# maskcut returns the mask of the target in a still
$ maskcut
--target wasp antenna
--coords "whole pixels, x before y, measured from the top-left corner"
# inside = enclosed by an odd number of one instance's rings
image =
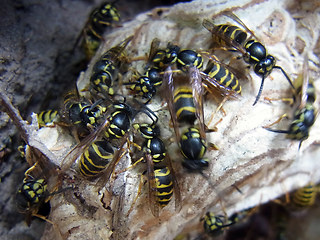
[[[281,130],[268,128],[264,128],[267,130],[272,132],[281,133],[288,134],[291,133],[287,130]]]
[[[280,69],[280,70],[286,78],[288,81],[290,85],[294,90],[295,88],[292,82],[287,74],[284,69],[280,66],[275,66],[272,68],[275,68]]]
[[[253,106],[259,101],[262,91],[264,83],[265,78],[266,77],[262,76],[261,84],[257,95],[254,104],[253,102]]]

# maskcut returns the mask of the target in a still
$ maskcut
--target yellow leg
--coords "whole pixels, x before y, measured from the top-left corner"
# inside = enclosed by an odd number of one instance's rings
[[[36,167],[38,163],[37,161],[35,164],[28,169],[27,170],[25,173],[25,177],[28,178],[29,177],[34,178],[30,175],[28,174],[33,171]]]
[[[208,143],[208,145],[207,150],[210,151],[215,150],[219,150],[219,148],[216,144],[212,143]]]
[[[122,170],[116,172],[115,175],[117,175],[126,171],[132,168],[133,168],[140,162],[144,159],[144,157],[140,157],[142,158],[138,159],[135,163],[128,167]]]
[[[273,101],[282,101],[287,102],[291,105],[293,105],[294,101],[294,99],[292,98],[274,98],[264,97],[264,100],[269,101],[271,103]]]
[[[225,97],[224,97],[222,101],[221,101],[219,105],[216,109],[211,115],[209,121],[207,125],[210,126],[213,120],[213,119],[217,112],[221,110],[223,114],[223,116],[226,116],[226,112],[223,108],[224,103],[225,103],[228,98],[227,96]],[[214,94],[209,95],[212,96],[216,102],[220,102],[219,101],[215,96]]]
[[[128,167],[122,170],[116,172],[115,175],[117,175],[126,171],[134,167],[145,158],[143,157],[142,157],[135,162],[135,163]],[[129,149],[130,152],[131,146],[131,145],[135,147],[140,151],[142,151],[142,147],[136,143],[134,142],[130,142],[132,141],[128,140],[127,143],[128,148],[126,149]],[[122,156],[121,157],[122,159]]]
[[[262,127],[265,128],[269,128],[274,125],[280,122],[283,118],[287,117],[287,114],[283,114],[279,119],[272,123],[268,125]]]

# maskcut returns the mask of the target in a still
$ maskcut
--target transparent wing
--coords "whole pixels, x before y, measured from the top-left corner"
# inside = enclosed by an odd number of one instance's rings
[[[148,186],[148,196],[149,206],[152,213],[155,217],[159,217],[159,207],[160,209],[157,199],[157,194],[156,181],[154,171],[154,165],[151,154],[145,153],[145,157],[147,165]]]
[[[174,111],[173,101],[174,97],[173,96],[174,89],[173,80],[173,73],[171,67],[169,66],[165,72],[164,75],[164,89],[166,89],[166,91],[164,91],[165,97],[168,107],[170,113],[171,119],[175,133],[177,141],[179,142],[180,140],[180,136],[179,127],[175,110]]]

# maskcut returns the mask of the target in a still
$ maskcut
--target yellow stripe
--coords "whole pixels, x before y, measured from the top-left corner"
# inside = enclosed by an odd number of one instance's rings
[[[184,108],[179,108],[179,109],[176,114],[179,119],[179,117],[182,111],[186,111],[190,112],[195,113],[195,110],[197,110],[193,107],[182,107]]]

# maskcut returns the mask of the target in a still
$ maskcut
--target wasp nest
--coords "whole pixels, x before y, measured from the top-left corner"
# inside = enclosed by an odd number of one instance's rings
[[[259,205],[310,182],[318,182],[320,175],[319,148],[320,124],[317,119],[310,132],[309,138],[303,142],[299,150],[299,141],[287,139],[285,135],[268,131],[262,127],[272,123],[285,113],[293,113],[292,106],[282,101],[269,101],[264,98],[276,99],[291,96],[290,86],[281,71],[276,69],[266,78],[261,98],[256,105],[252,106],[262,80],[239,59],[233,59],[235,66],[248,76],[247,80],[240,81],[243,91],[242,96],[235,100],[227,100],[223,106],[224,111],[218,111],[213,115],[219,104],[209,93],[204,98],[204,119],[209,128],[217,127],[217,131],[207,133],[207,141],[216,145],[218,150],[207,151],[206,156],[210,161],[209,168],[204,171],[205,177],[200,174],[186,172],[181,165],[181,158],[172,127],[170,127],[170,116],[160,92],[152,102],[149,107],[158,114],[162,132],[161,138],[166,140],[167,148],[172,160],[181,194],[180,208],[175,209],[174,200],[161,210],[158,219],[152,215],[148,202],[148,189],[145,183],[139,196],[133,206],[134,199],[137,195],[140,177],[145,169],[144,163],[117,175],[112,175],[106,186],[100,192],[96,186],[96,181],[89,181],[80,177],[75,166],[67,171],[75,188],[56,195],[51,199],[52,211],[49,218],[55,225],[48,224],[43,239],[58,239],[57,235],[67,239],[153,239],[173,239],[183,230],[189,229],[196,225],[208,210],[218,213],[224,208],[228,215],[240,210]],[[87,71],[81,74],[78,83],[79,90],[87,88],[93,65],[104,52],[130,36],[134,36],[126,48],[128,57],[144,56],[149,52],[150,44],[154,38],[160,38],[163,49],[169,41],[182,47],[203,51],[210,49],[212,35],[201,25],[204,17],[218,24],[227,22],[236,25],[231,18],[218,14],[225,10],[232,11],[249,27],[277,60],[277,64],[287,72],[291,79],[295,79],[303,70],[304,55],[309,55],[309,75],[314,78],[317,94],[319,90],[318,70],[319,64],[319,53],[316,49],[318,43],[320,14],[318,6],[310,1],[300,5],[295,1],[242,1],[194,1],[190,3],[181,3],[169,8],[157,8],[150,12],[139,15],[131,21],[123,23],[122,27],[105,36],[106,40],[90,63]],[[60,127],[40,129],[38,136],[51,152],[58,165],[75,143],[65,136]],[[126,154],[116,166],[116,172],[131,165],[131,154]],[[287,129],[290,122],[283,120],[274,128]],[[142,71],[144,62],[132,62],[132,67]],[[319,102],[317,98],[315,105],[319,110]],[[228,63],[231,58],[222,60]],[[46,134],[51,139],[45,139]]]

